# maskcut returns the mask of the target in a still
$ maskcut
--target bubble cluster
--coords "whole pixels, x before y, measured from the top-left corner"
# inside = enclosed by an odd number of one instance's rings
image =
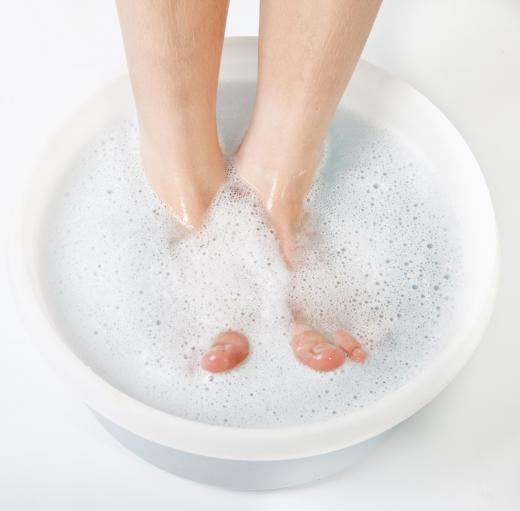
[[[229,180],[213,204],[204,228],[191,236],[184,236],[147,184],[139,163],[137,126],[133,118],[119,119],[87,144],[74,162],[54,196],[42,242],[45,288],[52,313],[74,352],[102,377],[126,393],[150,405],[179,416],[208,423],[244,427],[268,427],[315,422],[367,406],[410,380],[433,358],[452,333],[460,296],[461,264],[454,215],[444,185],[434,168],[398,134],[346,111],[338,111],[329,133],[322,168],[305,206],[309,217],[299,241],[298,261],[294,271],[289,273],[279,254],[277,240],[256,197],[241,184],[228,160]],[[343,326],[352,332],[368,350],[370,358],[362,365],[349,362],[333,373],[316,373],[294,360],[289,341],[292,309],[326,333]],[[241,331],[249,337],[251,352],[245,363],[228,373],[211,375],[200,370],[199,360],[218,331],[229,328]],[[229,153],[241,139],[255,89],[244,84],[240,90],[223,89],[218,100],[221,143]]]

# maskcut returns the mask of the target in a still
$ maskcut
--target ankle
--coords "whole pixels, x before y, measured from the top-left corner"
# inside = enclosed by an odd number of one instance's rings
[[[247,133],[235,157],[235,164],[241,178],[260,195],[264,201],[269,197],[285,202],[301,202],[311,187],[322,156],[321,140],[317,140],[310,143],[282,135],[275,137],[271,133],[263,132],[254,129]]]
[[[190,229],[196,229],[202,224],[206,212],[223,183],[225,178],[223,157],[218,144],[206,147],[202,152],[197,144],[190,143],[180,149],[177,140],[170,145],[154,142],[148,137],[141,137],[141,158],[145,173],[152,188],[160,200],[171,210],[172,214],[179,223]]]

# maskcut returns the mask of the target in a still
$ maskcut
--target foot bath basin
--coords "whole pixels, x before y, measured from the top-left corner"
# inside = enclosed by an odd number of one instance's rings
[[[302,274],[302,282],[312,281],[315,288],[330,277],[340,318],[369,350],[366,364],[347,364],[335,373],[314,373],[293,359],[283,335],[276,341],[272,325],[283,324],[283,318],[255,282],[261,313],[242,314],[253,351],[237,371],[211,376],[197,365],[212,325],[196,314],[209,302],[184,307],[185,316],[176,314],[181,283],[200,274],[184,268],[184,281],[172,280],[179,267],[169,265],[168,222],[156,208],[140,169],[134,108],[128,77],[120,77],[79,109],[50,143],[31,178],[14,233],[10,261],[14,288],[28,333],[52,365],[115,438],[144,459],[169,472],[204,483],[239,489],[271,489],[306,483],[350,467],[380,441],[386,432],[430,402],[457,375],[477,346],[492,309],[498,270],[498,244],[493,210],[486,184],[476,161],[460,134],[440,111],[412,87],[368,63],[360,62],[341,102],[326,142],[323,168],[307,206],[327,249],[328,268],[316,276]],[[219,131],[224,152],[233,153],[244,131],[255,95],[257,39],[238,38],[225,40],[219,84]],[[214,259],[225,265],[243,256],[221,252]],[[324,258],[316,251],[310,267],[318,269]],[[263,321],[270,324],[270,338],[262,338]],[[236,273],[239,284],[255,272]],[[271,358],[274,342],[282,358]],[[130,300],[118,295],[128,285]],[[188,335],[181,322],[194,322]],[[225,235],[233,242],[234,229],[225,229]],[[231,226],[232,215],[219,221]],[[241,292],[253,296],[246,286]]]

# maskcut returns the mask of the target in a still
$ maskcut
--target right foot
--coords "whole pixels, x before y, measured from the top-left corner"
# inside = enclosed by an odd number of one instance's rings
[[[176,221],[188,230],[195,230],[202,226],[205,215],[213,200],[224,181],[225,177],[223,158],[217,143],[203,151],[196,145],[190,149],[189,141],[185,141],[187,146],[179,150],[182,140],[168,144],[162,141],[158,143],[153,143],[143,138],[141,145],[141,158],[148,180],[159,199],[168,207]]]
[[[249,352],[249,345],[246,337],[242,334],[232,330],[228,330],[217,335],[210,349],[206,352],[201,361],[201,366],[204,370],[215,373],[227,371],[233,368],[242,362],[247,356]]]

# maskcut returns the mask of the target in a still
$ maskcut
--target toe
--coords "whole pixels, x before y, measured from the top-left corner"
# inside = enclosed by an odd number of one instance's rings
[[[244,360],[247,356],[249,352],[249,345],[246,337],[242,334],[238,332],[229,330],[221,333],[216,337],[211,347],[206,354],[202,357],[201,366],[204,370],[215,373],[230,370]]]
[[[338,330],[332,335],[334,343],[343,349],[352,360],[360,363],[364,362],[367,357],[367,353],[362,347],[361,345],[351,334],[344,330]]]
[[[295,323],[293,331],[292,347],[296,357],[304,364],[318,371],[331,371],[341,366],[345,359],[345,354],[342,349],[327,341],[320,333],[304,324],[300,323]]]

